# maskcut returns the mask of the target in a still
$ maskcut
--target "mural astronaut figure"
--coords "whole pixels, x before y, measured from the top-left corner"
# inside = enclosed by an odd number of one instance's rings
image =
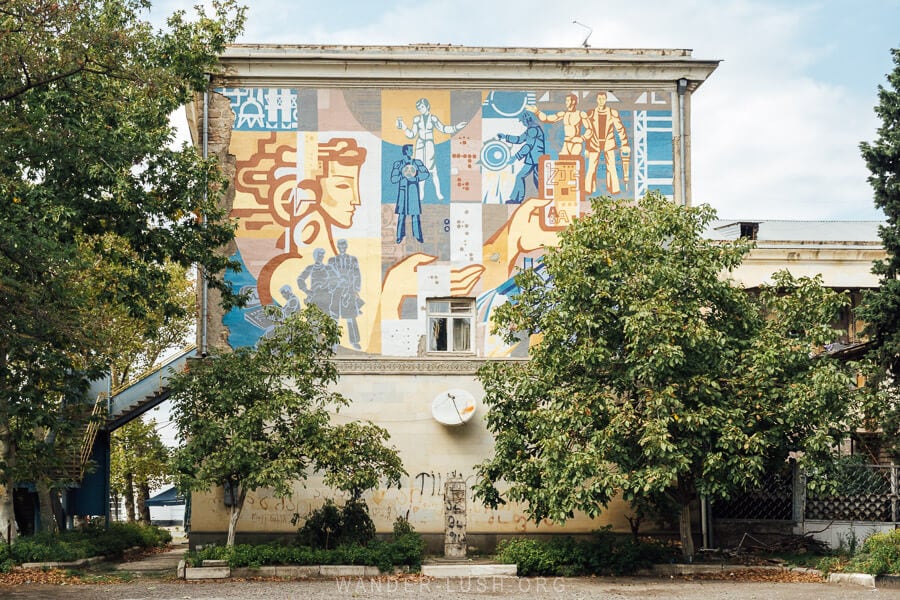
[[[424,163],[420,160],[412,157],[413,149],[412,145],[407,144],[402,147],[403,159],[394,162],[390,177],[391,183],[398,184],[395,212],[398,216],[396,235],[396,243],[401,243],[405,236],[405,224],[407,215],[411,217],[413,237],[421,243],[423,239],[421,224],[421,200],[419,184],[429,178],[430,174]]]

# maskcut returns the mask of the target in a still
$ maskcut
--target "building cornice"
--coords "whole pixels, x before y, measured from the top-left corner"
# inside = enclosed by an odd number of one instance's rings
[[[404,375],[470,375],[474,376],[480,367],[489,362],[495,362],[499,359],[493,358],[395,358],[377,356],[370,358],[347,358],[335,357],[334,362],[340,375],[378,374],[383,375],[397,374]],[[508,359],[501,359],[507,362],[522,362],[528,359]]]
[[[696,89],[718,66],[719,61],[693,59],[690,50],[562,48],[481,48],[435,45],[403,46],[320,46],[232,45],[219,57],[223,70],[213,78],[215,85],[261,87],[374,87],[417,88],[440,87],[492,89],[599,87],[603,89],[639,89],[674,90],[678,79],[688,79],[690,92]]]

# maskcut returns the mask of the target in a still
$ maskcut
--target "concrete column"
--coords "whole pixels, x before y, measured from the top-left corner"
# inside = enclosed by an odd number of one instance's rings
[[[467,550],[466,527],[466,484],[464,478],[454,477],[447,480],[444,487],[444,507],[445,535],[444,552],[445,558],[465,558]]]

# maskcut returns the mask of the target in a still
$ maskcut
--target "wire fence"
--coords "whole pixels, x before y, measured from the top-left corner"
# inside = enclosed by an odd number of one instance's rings
[[[790,474],[783,474],[775,473],[766,477],[759,488],[733,497],[727,500],[717,500],[714,505],[713,512],[716,518],[751,520],[791,520],[793,516],[793,503],[792,480]]]
[[[717,500],[713,506],[714,517],[719,519],[796,521],[801,520],[825,520],[900,523],[900,497],[898,493],[899,466],[861,464],[853,462],[844,462],[829,470],[795,476],[790,472],[773,474],[766,478],[758,488],[738,495],[728,500]]]

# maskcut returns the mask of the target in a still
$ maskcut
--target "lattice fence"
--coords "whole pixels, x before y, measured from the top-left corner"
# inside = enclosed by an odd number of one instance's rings
[[[844,465],[834,472],[817,477],[808,476],[805,504],[804,518],[814,520],[839,520],[889,522],[898,521],[897,467],[872,465]]]
[[[751,520],[791,520],[793,497],[791,475],[773,474],[767,477],[760,488],[735,496],[728,500],[716,500],[713,509],[713,513],[716,518]]]
[[[874,522],[900,522],[900,496],[898,492],[898,479],[900,467],[848,463],[826,473],[811,474],[797,479],[799,489],[794,489],[793,479],[790,473],[770,475],[758,489],[740,494],[726,501],[718,500],[713,505],[713,518],[748,520],[792,520],[799,517],[802,510],[802,519]],[[796,517],[794,511],[795,504],[799,509]]]

